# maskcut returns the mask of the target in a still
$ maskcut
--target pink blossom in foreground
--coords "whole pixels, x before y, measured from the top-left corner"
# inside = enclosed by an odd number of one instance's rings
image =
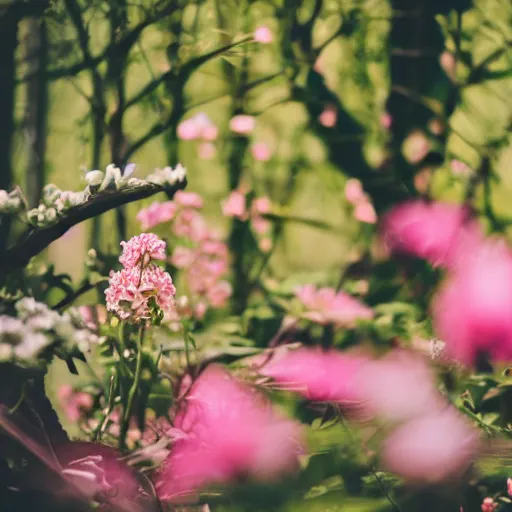
[[[143,234],[131,238],[128,242],[122,241],[120,245],[122,246],[123,250],[119,260],[124,267],[128,269],[133,268],[141,263],[143,266],[148,264],[152,260],[166,260],[166,255],[165,251],[166,247],[166,243],[153,233],[141,233]]]
[[[268,44],[272,42],[273,40],[273,35],[270,29],[266,26],[260,26],[255,29],[254,34],[254,40],[262,44]]]
[[[153,299],[156,304],[164,313],[171,312],[174,306],[174,298],[176,291],[169,274],[156,265],[149,265],[142,270],[138,267],[126,268],[118,272],[110,272],[109,286],[105,291],[107,309],[113,312],[122,319],[130,319],[137,321],[151,318],[150,299]]]
[[[319,116],[318,120],[324,127],[331,128],[335,126],[337,121],[337,111],[336,107],[332,105],[328,105]]]
[[[478,431],[468,424],[458,411],[450,407],[439,413],[427,415],[407,422],[393,431],[382,445],[381,460],[384,468],[402,477],[408,481],[420,484],[433,484],[462,477],[470,465],[477,452],[479,446]]]
[[[419,200],[411,200],[403,203],[395,207],[385,215],[383,223],[383,238],[390,249],[396,252],[409,254],[427,260],[434,266],[453,267],[461,257],[481,240],[481,234],[478,224],[469,217],[469,212],[461,206],[452,204]]]
[[[205,203],[202,198],[199,194],[192,192],[187,192],[180,190],[176,192],[174,198],[174,202],[178,205],[185,208],[201,209]]]
[[[317,290],[314,285],[306,285],[296,290],[296,296],[306,309],[304,316],[314,322],[322,324],[328,324],[332,323],[339,326],[350,327],[354,327],[358,319],[373,319],[373,312],[370,308],[344,292],[337,292],[331,288],[321,288]]]
[[[369,224],[375,224],[377,221],[377,215],[373,206],[370,201],[367,199],[362,201],[357,204],[354,210],[354,218],[359,221]]]
[[[503,241],[489,241],[474,249],[463,258],[434,301],[433,309],[434,323],[437,334],[446,344],[446,352],[448,356],[469,366],[475,364],[480,356],[488,357],[492,361],[512,361],[512,253]]]
[[[426,157],[430,150],[430,142],[423,132],[419,130],[414,130],[408,135],[404,141],[402,151],[406,160],[412,164],[417,164]]]
[[[360,395],[357,385],[357,376],[366,358],[333,351],[323,351],[319,349],[301,348],[296,350],[287,350],[280,353],[276,352],[272,359],[259,370],[262,375],[270,377],[283,388],[300,394],[309,400],[334,402],[347,406],[357,406],[361,403]]]
[[[251,153],[255,160],[265,162],[271,159],[272,154],[269,147],[266,143],[260,142],[251,146]]]
[[[247,214],[246,207],[246,196],[241,192],[236,190],[231,192],[230,196],[227,199],[222,205],[222,209],[223,215],[230,217],[236,217],[240,219],[245,219]]]
[[[229,125],[231,130],[237,134],[246,135],[250,133],[254,130],[256,122],[254,117],[249,115],[235,115],[230,121]]]
[[[370,416],[385,419],[392,422],[399,422],[442,410],[446,403],[436,388],[433,373],[422,357],[405,350],[393,350],[382,358],[368,362],[362,366],[357,378],[357,387],[362,398],[364,412]]]
[[[90,411],[93,406],[93,398],[90,394],[82,392],[76,392],[70,384],[63,384],[57,392],[57,397],[61,405],[68,420],[72,422],[76,422],[83,417],[86,412]]]
[[[160,499],[173,502],[189,501],[202,488],[212,485],[226,483],[238,477],[248,475],[258,479],[271,480],[283,473],[297,468],[297,457],[302,452],[300,428],[297,424],[276,414],[264,397],[236,380],[220,367],[211,365],[197,378],[174,419],[175,428],[184,432],[173,444],[169,456],[156,475],[155,488]]]
[[[352,178],[346,181],[344,192],[347,201],[354,205],[358,204],[360,202],[365,199],[365,194],[361,182],[357,179]]]
[[[508,478],[507,481],[507,491],[510,497],[511,496],[512,498],[512,478]]]
[[[481,507],[482,512],[494,512],[498,506],[498,502],[497,504],[491,497],[485,497],[483,501]]]
[[[142,229],[145,230],[150,229],[155,226],[172,220],[176,214],[177,208],[176,204],[172,201],[168,201],[163,203],[157,202],[152,203],[148,208],[141,209],[137,214],[136,218],[141,224]]]

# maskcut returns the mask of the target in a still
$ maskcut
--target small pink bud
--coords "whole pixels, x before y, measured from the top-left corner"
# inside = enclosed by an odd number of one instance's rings
[[[273,35],[270,29],[266,26],[258,26],[254,32],[254,40],[262,44],[268,44],[272,42],[273,40]]]
[[[347,181],[345,187],[345,197],[351,204],[355,205],[363,200],[365,196],[361,182],[357,179],[352,178]]]
[[[391,128],[392,122],[392,117],[388,112],[384,112],[381,116],[380,119],[380,123],[382,127],[388,130]]]
[[[337,111],[335,107],[329,104],[320,115],[318,119],[320,123],[327,128],[331,128],[335,126],[337,121]]]
[[[269,238],[262,238],[259,243],[259,246],[260,250],[264,253],[269,253],[272,248],[272,240]]]
[[[200,159],[207,160],[211,160],[215,157],[216,153],[216,150],[215,145],[210,142],[204,142],[199,145],[198,150],[198,155]]]
[[[375,224],[377,221],[377,216],[374,208],[372,204],[367,200],[357,204],[354,213],[354,218],[362,222],[370,224]]]
[[[482,512],[494,512],[494,511],[498,506],[498,504],[490,497],[486,497],[483,501],[481,507]]]
[[[250,133],[254,130],[255,126],[255,120],[253,116],[245,115],[237,115],[232,118],[229,125],[231,130],[236,133],[245,135]]]
[[[451,168],[453,173],[457,175],[467,175],[470,171],[470,169],[464,162],[454,159],[451,162]]]
[[[271,159],[271,151],[267,144],[259,142],[261,143],[255,143],[251,148],[251,152],[255,160],[265,162]]]
[[[224,215],[230,217],[237,217],[241,219],[246,216],[246,197],[242,192],[238,191],[233,191],[228,198],[222,205],[222,210]]]
[[[452,82],[456,82],[456,60],[453,54],[447,51],[446,51],[441,54],[440,59],[440,65]]]
[[[200,135],[200,128],[197,124],[193,118],[184,121],[179,124],[177,128],[177,135],[179,139],[187,141],[193,140],[197,139]]]

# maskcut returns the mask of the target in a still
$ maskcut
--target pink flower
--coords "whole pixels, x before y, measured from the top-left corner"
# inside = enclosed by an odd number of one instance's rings
[[[469,218],[469,212],[461,206],[446,203],[432,202],[432,203],[420,200],[413,200],[401,204],[393,208],[385,217],[383,223],[383,232],[384,240],[391,250],[425,259],[435,266],[451,267],[456,264],[462,255],[478,243],[482,237],[477,223]]]
[[[228,300],[232,293],[232,288],[230,284],[226,281],[219,281],[212,286],[207,292],[207,297],[209,302],[212,307],[217,308],[221,308],[225,306]]]
[[[113,312],[122,319],[131,319],[138,321],[151,318],[152,314],[150,300],[153,299],[155,303],[165,314],[173,310],[176,291],[170,275],[157,266],[150,264],[142,269],[138,267],[126,268],[118,272],[110,272],[109,286],[105,291],[107,309]]]
[[[266,214],[270,212],[272,207],[270,199],[266,196],[262,196],[254,199],[251,205],[251,209],[253,214]]]
[[[456,82],[456,60],[454,55],[448,51],[444,51],[440,56],[440,65],[452,82]]]
[[[381,457],[384,468],[412,482],[427,484],[433,484],[448,480],[460,478],[469,467],[478,449],[479,444],[477,431],[471,427],[457,411],[450,407],[439,413],[427,415],[407,422],[393,431],[385,441],[381,453]]]
[[[169,456],[156,475],[155,486],[159,498],[165,501],[180,502],[187,501],[200,489],[213,484],[226,483],[238,476],[250,475],[259,479],[270,480],[297,467],[297,457],[302,451],[300,430],[297,424],[277,415],[263,396],[233,378],[219,366],[209,366],[193,384],[174,420],[175,428],[184,432],[174,443]]]
[[[506,245],[498,241],[487,241],[479,247],[474,248],[462,259],[444,287],[435,299],[433,308],[434,324],[439,337],[446,343],[446,352],[448,356],[469,366],[475,364],[482,355],[493,361],[512,361],[512,253]]]
[[[202,137],[204,141],[212,142],[213,141],[217,139],[218,135],[218,129],[214,124],[210,124],[210,125],[204,127],[202,131]]]
[[[171,221],[174,217],[177,209],[176,204],[172,201],[168,201],[163,203],[155,202],[147,208],[140,210],[135,218],[141,223],[142,230],[152,229],[151,228],[159,224]]]
[[[507,491],[510,497],[511,496],[512,498],[512,478],[508,478],[507,481]]]
[[[203,319],[208,309],[208,305],[204,302],[200,302],[195,306],[194,311],[194,317],[199,320]]]
[[[382,358],[369,362],[362,366],[361,370],[357,377],[357,387],[364,403],[363,407],[366,413],[373,417],[383,418],[393,422],[399,422],[441,410],[446,404],[435,385],[434,376],[422,357],[403,350],[393,350]]]
[[[324,127],[331,128],[335,126],[337,121],[337,111],[336,107],[332,105],[327,105],[318,118],[319,121]]]
[[[404,141],[402,151],[406,160],[412,164],[417,164],[426,157],[430,150],[430,142],[422,131],[418,130],[413,130]]]
[[[377,221],[377,216],[375,210],[373,206],[368,199],[367,199],[358,203],[355,208],[354,213],[354,218],[359,221],[370,224],[375,224]]]
[[[297,350],[287,350],[280,353],[276,352],[273,358],[259,370],[262,375],[270,377],[284,389],[297,392],[309,400],[316,401],[329,401],[348,406],[355,406],[360,404],[361,400],[356,381],[357,376],[365,360],[363,357],[346,354],[334,351],[324,351],[317,349],[301,348]]]
[[[392,117],[388,112],[384,112],[380,117],[380,123],[382,127],[388,130],[391,128],[392,122]]]
[[[200,159],[208,160],[212,160],[215,156],[217,151],[216,150],[215,145],[210,142],[203,142],[199,145],[198,150],[198,155]]]
[[[453,173],[457,175],[465,175],[469,173],[470,169],[464,162],[454,159],[451,162],[451,168]]]
[[[186,141],[194,140],[200,137],[201,131],[200,127],[197,124],[194,118],[190,118],[180,123],[177,128],[177,135],[179,139]]]
[[[231,130],[236,133],[244,135],[251,133],[255,127],[255,117],[248,115],[235,115],[230,121],[229,125]]]
[[[173,227],[175,236],[187,238],[195,242],[199,242],[208,236],[208,229],[204,217],[193,208],[186,208],[181,210],[177,216]]]
[[[271,225],[270,221],[269,221],[261,216],[258,215],[251,218],[251,224],[254,231],[259,234],[263,234],[267,233],[270,229]]]
[[[332,323],[338,326],[349,327],[355,326],[357,320],[362,319],[369,319],[373,317],[373,311],[368,307],[349,295],[343,292],[337,292],[331,288],[321,288],[317,290],[313,285],[306,285],[296,290],[296,296],[300,300],[307,310],[304,316],[314,322],[322,324],[328,324]]]
[[[227,199],[222,205],[222,209],[223,215],[230,217],[236,217],[240,219],[244,219],[247,215],[246,208],[246,199],[245,194],[236,190],[231,192],[231,193]]]
[[[188,208],[201,209],[204,204],[202,197],[198,194],[193,192],[187,192],[180,190],[175,193],[174,200],[180,207]]]
[[[141,233],[143,234],[131,238],[128,242],[122,241],[120,245],[121,245],[123,249],[122,254],[119,259],[122,265],[128,269],[135,267],[141,263],[143,266],[148,264],[152,260],[165,260],[166,256],[165,251],[166,243],[153,233]]]
[[[270,252],[273,246],[273,244],[272,239],[268,238],[269,237],[265,237],[260,240],[259,239],[258,245],[259,249],[264,253],[266,253]]]
[[[491,497],[486,497],[483,501],[481,507],[482,512],[494,512],[498,505]]]
[[[273,35],[269,28],[266,26],[260,26],[255,29],[254,34],[254,40],[259,43],[264,44],[268,44],[272,42],[273,40]]]
[[[65,384],[58,389],[57,396],[69,421],[76,422],[83,417],[85,413],[91,409],[93,405],[93,399],[91,395],[87,393],[74,391],[71,385]]]
[[[174,250],[171,258],[171,262],[175,267],[180,268],[186,268],[190,266],[193,262],[196,257],[196,254],[194,250],[188,247],[182,246],[176,246]]]
[[[345,196],[348,202],[356,206],[360,201],[361,203],[365,198],[365,194],[361,182],[357,179],[352,178],[346,181],[344,192],[345,190]]]
[[[261,143],[255,143],[251,148],[251,152],[255,160],[265,162],[271,159],[272,154],[269,146],[265,143],[259,142]]]

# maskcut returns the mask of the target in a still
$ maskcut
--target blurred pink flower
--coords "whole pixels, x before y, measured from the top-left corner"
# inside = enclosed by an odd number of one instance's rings
[[[456,82],[456,60],[454,55],[448,51],[444,51],[440,56],[439,60],[441,68],[443,69],[452,82]]]
[[[338,326],[349,327],[354,327],[358,319],[368,319],[373,318],[373,312],[370,308],[349,295],[341,291],[337,293],[333,288],[321,288],[317,290],[314,285],[306,285],[296,290],[296,296],[306,309],[304,316],[314,322],[322,324],[328,324],[332,323]]]
[[[268,232],[271,226],[271,225],[270,221],[259,215],[258,215],[251,217],[251,223],[252,227],[256,233],[260,234],[264,234]]]
[[[264,237],[263,238],[259,240],[258,245],[259,249],[264,253],[266,253],[270,252],[273,246],[272,238]]]
[[[141,269],[138,267],[126,268],[118,272],[110,271],[109,286],[105,291],[107,309],[113,312],[122,319],[131,319],[135,321],[145,320],[151,318],[150,299],[153,299],[157,306],[165,313],[171,312],[174,307],[174,298],[176,291],[170,275],[159,267],[152,264]]]
[[[222,209],[223,215],[230,217],[236,217],[240,219],[245,219],[247,214],[246,207],[246,196],[241,192],[236,190],[232,191],[227,200],[222,203]]]
[[[139,264],[146,265],[152,260],[166,260],[165,249],[167,244],[155,234],[151,233],[142,233],[142,234],[131,238],[128,242],[124,241],[120,243],[123,249],[122,253],[119,259],[122,265],[128,269],[138,266]]]
[[[201,209],[205,203],[202,198],[199,194],[192,192],[187,192],[180,190],[175,193],[174,199],[175,203],[180,206],[186,208]]]
[[[385,112],[381,114],[380,118],[380,122],[381,126],[387,130],[391,129],[392,121],[392,116],[387,112]]]
[[[252,201],[251,208],[252,214],[266,214],[271,211],[272,207],[270,199],[266,195],[261,197],[256,198]]]
[[[365,199],[357,204],[354,211],[354,218],[359,221],[370,224],[375,224],[377,221],[377,215],[373,206],[369,200]]]
[[[507,481],[507,491],[510,497],[511,496],[512,498],[512,478],[508,478]]]
[[[272,378],[281,388],[298,393],[311,401],[326,401],[335,402],[347,406],[358,406],[361,401],[360,395],[356,380],[358,374],[366,358],[333,351],[323,351],[319,349],[301,348],[296,350],[287,350],[280,353],[276,352],[272,359],[259,370],[262,375]]]
[[[213,141],[217,139],[218,135],[218,127],[212,124],[211,125],[204,127],[202,133],[202,137],[204,141],[212,142]]]
[[[183,502],[193,498],[196,492],[209,485],[227,482],[239,476],[248,475],[265,480],[271,480],[283,473],[297,468],[297,457],[302,452],[301,433],[297,424],[276,414],[264,397],[236,380],[220,367],[211,365],[197,378],[174,419],[174,426],[185,434],[174,442],[169,456],[157,473],[154,486],[160,499],[173,502]]]
[[[344,192],[345,190],[345,196],[348,202],[354,205],[358,204],[360,202],[365,199],[365,194],[361,182],[357,179],[352,178],[346,181]]]
[[[190,266],[193,262],[196,256],[195,252],[192,248],[183,246],[176,246],[174,250],[171,258],[171,262],[175,267],[180,268],[185,268]]]
[[[477,452],[479,445],[478,433],[454,408],[450,407],[437,414],[430,414],[407,422],[393,431],[383,444],[381,455],[383,467],[408,481],[420,484],[433,484],[462,477],[470,465]]]
[[[221,308],[225,306],[228,300],[232,293],[232,288],[230,284],[226,281],[219,281],[207,290],[207,298],[211,306],[215,308]]]
[[[417,164],[426,157],[430,150],[430,142],[424,133],[419,130],[413,130],[406,138],[403,144],[402,151],[405,158],[410,164]]]
[[[203,142],[199,145],[198,150],[198,155],[200,159],[208,160],[212,160],[215,156],[217,151],[215,145],[210,142]]]
[[[260,142],[251,146],[251,152],[255,160],[265,162],[270,160],[272,154],[269,147],[266,143]]]
[[[451,267],[455,265],[462,255],[480,242],[482,236],[477,222],[471,219],[468,212],[465,208],[458,205],[436,202],[428,202],[421,200],[411,200],[403,203],[395,207],[385,215],[383,223],[383,235],[385,243],[393,251],[408,254],[425,259],[435,266]]]
[[[105,306],[101,305],[94,306],[79,306],[78,310],[84,322],[88,329],[92,331],[98,331],[98,325],[105,323],[107,319],[107,315]]]
[[[272,42],[273,40],[273,35],[270,29],[266,26],[260,26],[255,29],[254,34],[254,40],[262,44],[268,44]]]
[[[67,384],[63,384],[57,391],[57,396],[60,403],[68,420],[72,422],[76,422],[83,417],[86,412],[90,411],[93,405],[93,397],[87,393],[75,391],[71,385]]]
[[[231,130],[236,133],[244,135],[251,133],[255,127],[255,117],[248,115],[235,115],[230,121],[229,125]]]
[[[470,366],[476,363],[480,356],[486,356],[492,361],[512,361],[512,253],[503,241],[488,240],[479,247],[474,247],[459,263],[457,267],[435,299],[433,308],[434,324],[438,335],[446,344],[446,352],[448,356]]]
[[[179,237],[189,238],[191,240],[195,242],[199,242],[208,236],[208,228],[205,219],[199,212],[192,208],[185,208],[180,211],[176,217],[173,227],[174,234]]]
[[[177,130],[177,135],[179,139],[186,141],[195,140],[200,137],[201,132],[200,128],[195,121],[193,117],[178,124]]]
[[[171,221],[174,217],[177,209],[176,204],[172,201],[168,201],[163,203],[157,202],[152,203],[148,208],[141,209],[135,218],[141,223],[142,230],[152,229],[151,228],[159,224]]]
[[[453,173],[457,175],[465,175],[469,173],[470,172],[470,168],[463,162],[459,160],[453,159],[451,162],[451,168]]]
[[[369,361],[361,367],[361,370],[357,377],[357,386],[362,398],[364,411],[371,417],[381,418],[393,422],[399,422],[442,410],[446,403],[436,388],[433,373],[422,357],[405,350],[393,350],[380,359]]]
[[[195,307],[194,310],[194,317],[198,319],[198,320],[202,320],[207,312],[208,306],[205,302],[198,302]]]
[[[320,115],[318,119],[319,121],[324,127],[331,128],[335,126],[337,121],[337,110],[335,106],[331,105],[327,105],[323,111]]]
[[[494,512],[498,506],[498,502],[497,504],[491,497],[485,497],[483,501],[481,507],[482,512]]]
[[[431,167],[426,167],[422,168],[419,172],[415,174],[414,179],[414,183],[416,190],[422,194],[426,194],[428,192],[433,172]]]

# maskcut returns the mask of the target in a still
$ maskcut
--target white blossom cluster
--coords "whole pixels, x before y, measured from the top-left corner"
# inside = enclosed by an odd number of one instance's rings
[[[25,297],[17,302],[15,306],[17,317],[5,315],[0,315],[0,362],[13,360],[28,364],[35,361],[44,349],[55,343],[60,343],[65,350],[70,350],[76,347],[83,352],[89,352],[91,345],[101,342],[98,336],[85,327],[84,322],[77,310],[71,309],[62,314],[52,310],[48,306],[29,297]]]
[[[164,186],[172,186],[179,182],[183,182],[185,180],[187,172],[185,167],[180,164],[178,164],[174,169],[169,166],[162,169],[156,169],[154,173],[153,173],[147,177],[147,181],[153,183]]]
[[[0,189],[0,214],[15,214],[20,212],[24,210],[26,206],[25,201],[19,189],[16,189],[9,193],[6,190]]]

